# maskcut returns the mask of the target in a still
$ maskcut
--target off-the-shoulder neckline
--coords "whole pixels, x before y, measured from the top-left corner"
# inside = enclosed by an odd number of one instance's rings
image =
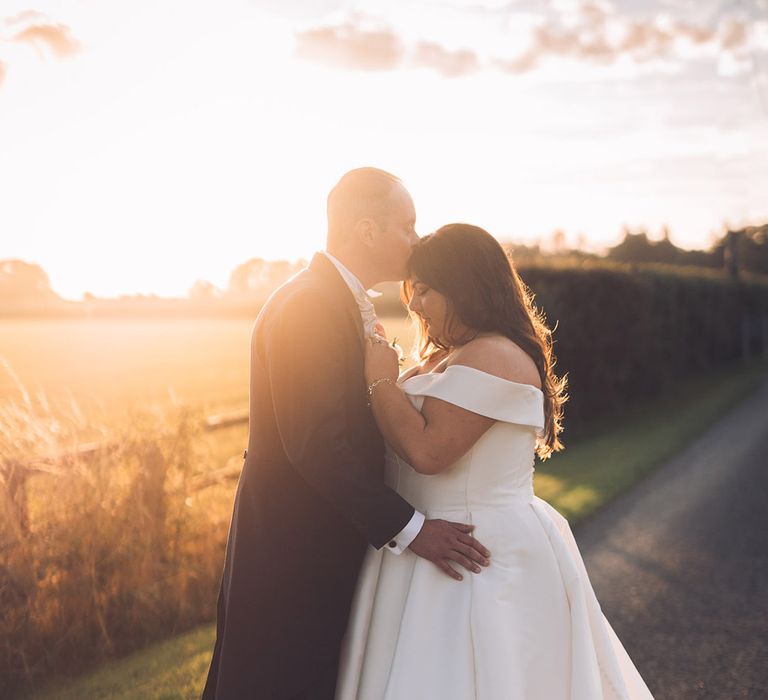
[[[414,379],[428,377],[435,377],[439,378],[453,368],[461,368],[479,373],[496,380],[510,384],[524,387],[531,388],[543,395],[542,390],[534,385],[526,383],[521,383],[506,379],[482,370],[465,365],[459,364],[451,364],[446,367],[446,369],[440,372],[428,372],[421,374],[416,374],[401,381],[400,384],[401,386]]]

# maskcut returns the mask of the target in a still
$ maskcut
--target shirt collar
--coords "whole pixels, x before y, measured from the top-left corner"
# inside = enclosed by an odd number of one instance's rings
[[[381,293],[373,290],[366,290],[359,278],[355,275],[340,261],[328,251],[321,251],[330,261],[334,265],[344,281],[347,285],[355,298],[362,297],[372,298],[381,296]]]

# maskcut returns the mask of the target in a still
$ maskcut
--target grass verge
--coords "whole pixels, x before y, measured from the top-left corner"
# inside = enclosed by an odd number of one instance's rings
[[[536,475],[536,492],[551,503],[573,523],[591,514],[602,505],[630,487],[680,450],[768,377],[768,364],[762,361],[695,380],[675,389],[674,395],[639,407],[621,417],[596,426],[594,436],[570,447],[538,467]],[[120,660],[108,663],[77,680],[52,682],[45,691],[27,698],[33,700],[190,700],[199,698],[214,640],[214,625],[206,625],[186,634],[149,647]]]
[[[190,698],[199,699],[209,662],[215,634],[214,625],[205,625],[185,634],[153,645],[119,660],[106,663],[94,671],[76,680],[59,684],[51,683],[48,690],[33,696],[35,700],[178,700]]]
[[[591,430],[592,437],[578,442],[537,467],[535,482],[536,494],[550,503],[573,523],[593,513],[604,504],[636,483],[659,465],[680,451],[694,438],[712,424],[731,407],[754,391],[759,384],[768,378],[768,362],[755,362],[687,382],[674,388],[674,394],[649,402],[628,411],[620,417],[605,421]]]

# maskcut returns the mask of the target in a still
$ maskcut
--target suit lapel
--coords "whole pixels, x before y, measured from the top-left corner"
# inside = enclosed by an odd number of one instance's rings
[[[331,261],[324,254],[316,253],[311,261],[308,269],[311,274],[321,280],[324,286],[330,290],[339,307],[353,324],[361,346],[364,344],[364,331],[361,313],[353,294]]]

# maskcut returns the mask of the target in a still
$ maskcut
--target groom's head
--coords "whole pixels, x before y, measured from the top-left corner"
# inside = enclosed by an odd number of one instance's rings
[[[388,280],[400,280],[405,277],[407,262],[411,246],[418,240],[415,230],[415,210],[412,199],[399,178],[385,171],[370,166],[348,171],[330,192],[327,201],[328,230],[327,239],[327,248],[329,252],[344,261],[365,269],[365,274],[370,277],[373,283]]]

